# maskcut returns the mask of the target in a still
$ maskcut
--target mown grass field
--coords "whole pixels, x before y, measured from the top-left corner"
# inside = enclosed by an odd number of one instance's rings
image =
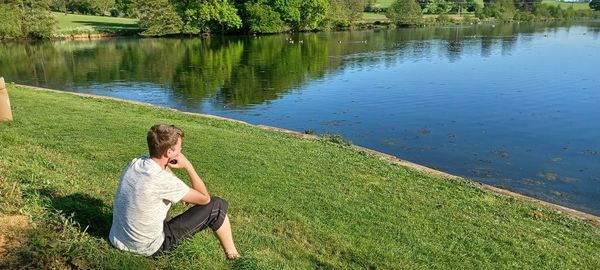
[[[4,222],[0,223],[0,234],[12,246],[0,258],[0,268],[14,268],[149,269],[475,269],[600,269],[600,227],[553,212],[534,204],[479,189],[469,182],[455,181],[421,173],[329,140],[308,140],[243,124],[208,118],[150,106],[39,90],[11,85],[8,89],[13,110],[14,122],[0,122],[0,220],[30,220],[8,231]],[[156,122],[172,123],[185,129],[184,153],[190,158],[212,193],[228,199],[235,238],[243,259],[236,262],[226,261],[212,233],[204,231],[168,255],[155,259],[132,255],[112,248],[106,239],[112,219],[113,198],[120,172],[133,157],[146,154],[145,133]],[[173,215],[185,210],[186,206],[179,205],[171,211]]]
[[[140,32],[141,30],[138,25],[137,19],[111,17],[73,14],[64,15],[64,13],[54,12],[53,13],[58,22],[56,34],[69,34],[92,33],[105,33],[128,34],[134,34]]]

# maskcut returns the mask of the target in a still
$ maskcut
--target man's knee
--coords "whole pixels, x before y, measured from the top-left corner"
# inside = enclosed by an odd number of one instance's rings
[[[213,208],[222,209],[220,210],[226,211],[228,207],[228,202],[225,200],[217,196],[212,196],[211,199],[211,204],[213,204]]]

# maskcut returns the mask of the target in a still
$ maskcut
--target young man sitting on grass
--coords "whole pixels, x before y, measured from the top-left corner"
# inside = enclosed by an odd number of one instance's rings
[[[228,259],[238,259],[239,255],[234,244],[232,234],[230,222],[227,214],[228,205],[226,201],[218,197],[210,197],[205,185],[188,159],[181,153],[184,134],[182,130],[172,125],[157,124],[151,127],[147,135],[147,140],[150,157],[139,157],[132,160],[121,174],[115,197],[112,226],[109,235],[109,239],[113,246],[119,249],[147,256],[153,256],[160,255],[174,248],[184,239],[208,227],[214,231]],[[167,221],[166,217],[172,203],[180,201],[195,205],[183,213]],[[185,169],[190,179],[193,188],[190,188],[171,171],[171,169]]]

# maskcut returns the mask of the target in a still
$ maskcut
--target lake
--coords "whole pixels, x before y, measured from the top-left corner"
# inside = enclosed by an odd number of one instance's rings
[[[0,44],[0,75],[10,82],[141,101],[191,112],[205,113],[304,132],[338,134],[358,145],[370,148],[430,167],[590,213],[600,216],[600,100],[600,22],[568,24],[511,24],[479,26],[311,33],[232,37],[141,39],[127,38],[96,41],[73,41]]]

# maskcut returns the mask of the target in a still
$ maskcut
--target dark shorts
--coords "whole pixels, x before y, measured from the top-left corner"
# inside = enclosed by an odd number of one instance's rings
[[[228,209],[228,203],[224,200],[218,197],[211,197],[210,203],[206,205],[195,205],[183,213],[175,217],[168,221],[164,220],[164,229],[165,238],[161,248],[151,256],[158,256],[168,251],[173,249],[183,240],[194,235],[196,233],[209,227],[214,231],[218,230],[223,223]]]

